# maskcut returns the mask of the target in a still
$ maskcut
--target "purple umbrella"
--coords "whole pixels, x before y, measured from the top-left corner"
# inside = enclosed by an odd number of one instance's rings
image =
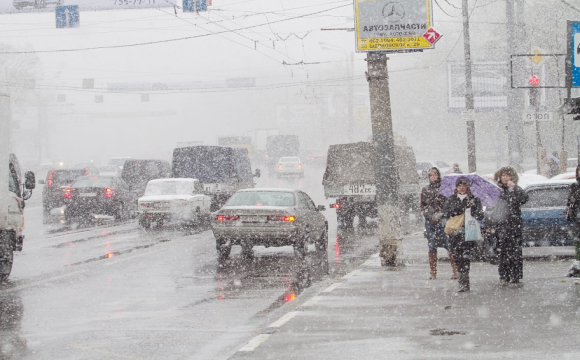
[[[479,198],[484,206],[495,206],[502,192],[501,188],[475,173],[469,174],[449,174],[444,176],[441,182],[439,193],[447,197],[453,195],[456,188],[456,180],[460,177],[467,177],[471,182],[470,189],[473,194],[474,195]]]

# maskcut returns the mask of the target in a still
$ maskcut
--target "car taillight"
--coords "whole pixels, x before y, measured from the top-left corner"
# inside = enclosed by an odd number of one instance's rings
[[[89,174],[89,172],[87,168],[84,168],[85,175],[88,176]]]
[[[298,164],[297,167],[300,168],[302,167],[302,164]]]
[[[341,206],[337,203],[333,204],[330,204],[330,208],[338,208]]]
[[[71,198],[72,194],[71,193],[71,188],[66,188],[64,191],[64,198]]]
[[[270,221],[278,221],[291,222],[295,221],[295,217],[293,216],[269,216],[266,218]]]
[[[270,157],[266,154],[265,157],[266,158]]]
[[[53,173],[54,173],[52,169],[49,174],[47,184],[49,187],[52,186],[53,180]]]
[[[105,197],[108,198],[112,198],[114,195],[114,193],[113,189],[109,188],[106,188],[105,191]]]
[[[215,221],[237,221],[239,218],[239,216],[233,215],[217,215],[215,219],[217,220]]]
[[[278,168],[282,169],[280,168],[282,168],[282,164],[278,164]]]

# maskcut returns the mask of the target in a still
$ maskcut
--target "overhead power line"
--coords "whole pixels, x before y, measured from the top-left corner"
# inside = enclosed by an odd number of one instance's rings
[[[297,19],[319,14],[338,9],[351,6],[351,4],[347,4],[307,14],[300,15],[288,18],[250,26],[229,30],[220,31],[212,33],[178,38],[155,41],[121,45],[114,45],[71,49],[40,50],[26,51],[0,52],[0,54],[16,54],[39,53],[47,53],[70,52],[85,51],[92,50],[111,49],[133,47],[143,46],[180,41],[216,35],[250,29],[258,27]]]

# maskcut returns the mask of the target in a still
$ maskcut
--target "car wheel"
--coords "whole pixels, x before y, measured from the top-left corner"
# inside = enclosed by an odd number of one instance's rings
[[[115,220],[119,221],[123,219],[125,217],[124,214],[124,207],[123,203],[119,203],[119,204],[116,210],[114,215],[115,219]]]
[[[254,259],[253,244],[249,243],[243,243],[241,244],[242,250],[242,257],[246,260],[250,261]]]
[[[149,230],[151,226],[151,222],[150,219],[145,218],[144,216],[140,216],[138,221],[140,226],[144,228],[145,230]]]
[[[13,263],[13,258],[12,235],[6,232],[2,232],[0,235],[0,281],[5,281],[10,275]]]
[[[308,243],[305,236],[302,236],[295,242],[294,247],[294,251],[296,256],[301,259],[304,259],[306,256],[308,248]]]
[[[49,223],[50,218],[51,210],[50,208],[43,208],[43,224],[45,224]]]
[[[230,255],[231,249],[231,245],[222,244],[219,240],[216,244],[217,249],[218,253],[218,263],[221,264],[225,263],[228,259]]]
[[[321,235],[321,236],[315,244],[316,251],[320,252],[325,251],[327,250],[328,242],[328,231],[326,228]]]

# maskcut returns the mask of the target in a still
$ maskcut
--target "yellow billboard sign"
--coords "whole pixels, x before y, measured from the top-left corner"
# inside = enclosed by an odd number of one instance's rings
[[[411,50],[432,49],[436,40],[441,36],[432,29],[432,22],[431,0],[355,0],[356,35],[357,43],[357,51],[363,52],[376,51],[392,51]]]

